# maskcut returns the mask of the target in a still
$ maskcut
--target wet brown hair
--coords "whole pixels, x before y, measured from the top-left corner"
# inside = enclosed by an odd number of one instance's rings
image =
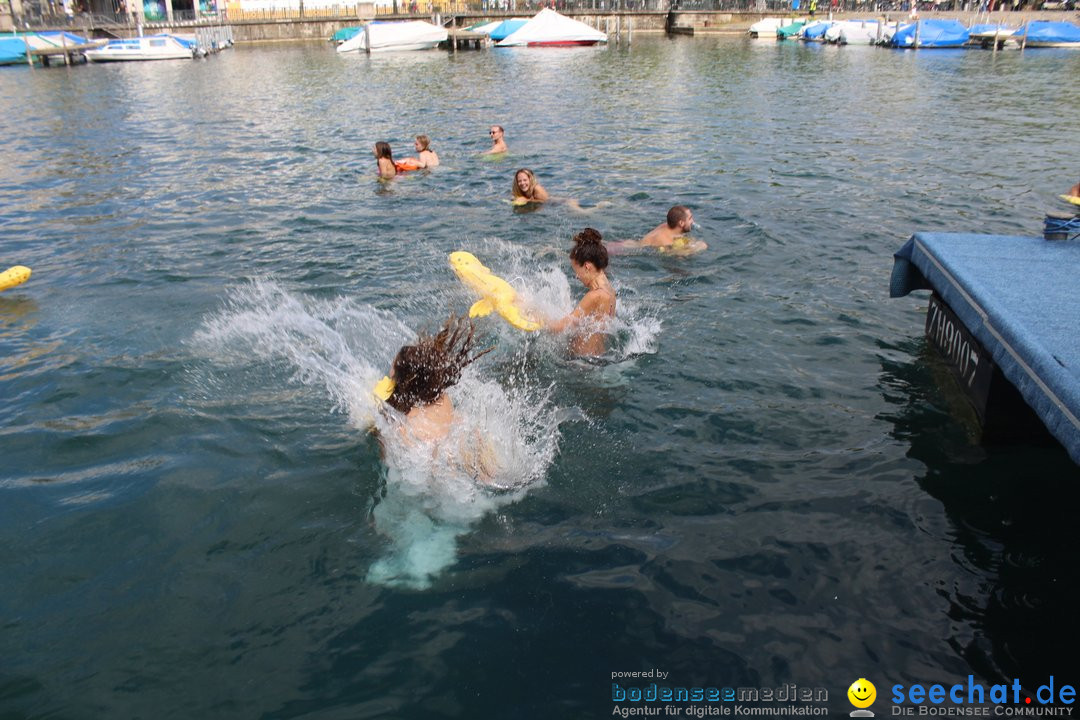
[[[379,141],[375,143],[376,158],[386,158],[393,161],[391,149],[389,143],[383,141]]]
[[[488,348],[472,355],[474,328],[472,321],[466,317],[451,315],[438,333],[433,336],[422,332],[414,344],[404,346],[398,352],[392,364],[395,389],[386,402],[400,412],[407,413],[415,407],[429,404],[437,401],[444,391],[458,382],[462,369],[494,348]]]
[[[608,252],[603,244],[601,234],[593,228],[586,228],[575,235],[573,239],[575,244],[569,253],[570,259],[578,265],[583,265],[587,262],[591,262],[597,270],[604,270],[608,264]]]
[[[424,135],[418,135],[414,137],[421,147],[421,151],[428,150],[430,143],[428,136]]]
[[[690,214],[691,211],[686,206],[676,205],[669,209],[666,220],[668,227],[673,229]]]

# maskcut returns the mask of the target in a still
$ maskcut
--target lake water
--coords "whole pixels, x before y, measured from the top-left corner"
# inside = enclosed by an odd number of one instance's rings
[[[1049,677],[1076,684],[1075,515],[1080,473],[1060,447],[984,447],[922,333],[926,297],[886,298],[893,251],[919,229],[1038,235],[1051,199],[1077,181],[1080,52],[894,51],[711,38],[634,37],[633,46],[340,57],[324,43],[233,49],[204,61],[41,69],[1,68],[0,266],[31,265],[33,279],[0,295],[0,648],[0,716],[7,718],[609,718],[614,673],[661,669],[671,686],[827,688],[832,715],[848,714],[847,686],[862,676],[877,684],[881,716],[894,684],[1019,681],[1029,694]],[[512,492],[493,495],[392,447],[384,457],[372,433],[371,389],[400,345],[473,302],[445,261],[451,250],[470,250],[551,315],[568,311],[582,294],[565,257],[573,232],[593,225],[611,241],[640,237],[676,202],[692,206],[708,251],[685,259],[639,252],[613,256],[610,271],[620,302],[611,348],[599,364],[568,359],[557,338],[528,336],[491,317],[477,322],[484,342],[497,348],[471,367],[453,394],[471,430],[490,437]],[[416,133],[428,133],[444,165],[383,184],[375,180],[371,144],[384,139],[403,157]],[[580,199],[587,213],[557,204],[520,214],[508,202],[516,168],[531,167],[554,196]],[[512,156],[484,161],[490,123],[505,125]]]

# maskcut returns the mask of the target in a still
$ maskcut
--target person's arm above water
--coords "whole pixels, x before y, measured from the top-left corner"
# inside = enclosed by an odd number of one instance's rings
[[[558,320],[548,321],[546,328],[555,333],[560,333],[580,323],[588,317],[602,314],[604,300],[602,291],[593,290],[586,293],[577,307],[569,314]]]

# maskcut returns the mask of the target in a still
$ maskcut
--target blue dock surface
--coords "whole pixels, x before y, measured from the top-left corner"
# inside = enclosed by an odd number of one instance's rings
[[[916,289],[935,289],[980,343],[991,353],[993,360],[1076,462],[1080,463],[1080,253],[1080,241],[1048,241],[1044,238],[964,234],[917,233],[896,253],[890,286],[890,297],[901,297]]]

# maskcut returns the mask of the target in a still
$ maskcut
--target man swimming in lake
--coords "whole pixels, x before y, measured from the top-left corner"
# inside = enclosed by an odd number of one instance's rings
[[[482,154],[495,154],[508,152],[508,148],[504,138],[504,130],[502,126],[494,125],[489,130],[489,134],[492,140],[492,147]]]
[[[691,230],[693,223],[693,215],[691,210],[685,206],[677,205],[669,209],[666,218],[666,222],[662,223],[643,237],[640,244],[644,246],[666,247],[672,245],[676,239],[681,237]]]

